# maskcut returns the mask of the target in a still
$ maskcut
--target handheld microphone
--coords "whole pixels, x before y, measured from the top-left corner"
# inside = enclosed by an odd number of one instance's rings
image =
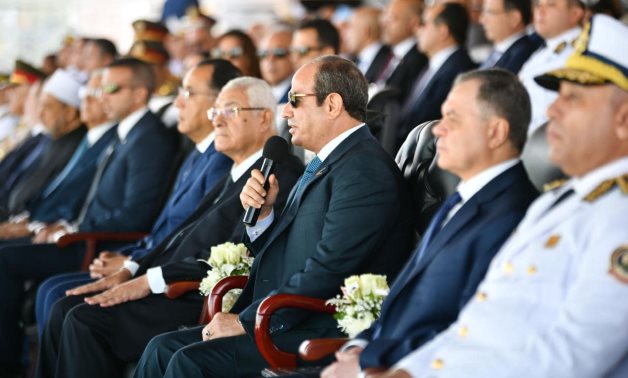
[[[285,139],[279,136],[273,136],[266,141],[263,151],[264,160],[261,168],[261,172],[264,177],[264,189],[268,190],[269,185],[268,178],[273,172],[276,164],[284,160],[289,155],[289,146]],[[249,207],[246,211],[244,216],[243,223],[250,227],[255,226],[260,213],[261,208],[257,209],[253,207]]]

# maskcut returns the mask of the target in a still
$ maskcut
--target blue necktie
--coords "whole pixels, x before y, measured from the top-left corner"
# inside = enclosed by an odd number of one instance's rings
[[[455,191],[444,203],[434,216],[427,229],[420,244],[419,251],[414,265],[417,266],[424,254],[427,248],[435,236],[441,228],[443,222],[453,207],[461,201],[461,197],[459,193]]]
[[[49,196],[63,181],[77,165],[86,152],[89,148],[89,144],[85,136],[82,141],[77,148],[69,161],[64,168],[49,185],[45,189],[42,196],[45,198]]]
[[[494,66],[499,60],[502,56],[504,54],[496,50],[493,50],[487,59],[483,62],[479,68],[481,69],[490,68],[494,67]]]
[[[289,204],[283,209],[286,209],[291,206],[295,199],[301,192],[304,188],[307,183],[311,180],[316,172],[321,166],[322,162],[316,155],[309,163],[306,167],[304,172],[302,176],[297,185],[296,189],[292,192],[290,197],[287,202]]]

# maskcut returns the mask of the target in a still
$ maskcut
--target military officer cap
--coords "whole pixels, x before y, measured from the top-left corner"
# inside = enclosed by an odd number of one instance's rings
[[[45,78],[46,74],[42,71],[27,63],[21,60],[16,60],[14,68],[9,80],[9,84],[16,84],[14,85],[26,84],[30,85],[36,82]]]
[[[162,43],[154,41],[140,40],[142,41],[135,41],[132,46],[130,50],[129,55],[150,64],[154,64],[159,65],[163,64],[169,60],[169,55]]]
[[[164,25],[160,23],[147,20],[135,20],[132,24],[135,34],[134,40],[139,41],[137,40],[152,41],[163,42],[168,34],[168,29]]]
[[[628,92],[628,56],[624,45],[628,37],[628,26],[606,15],[598,14],[592,17],[590,22],[585,27],[576,42],[574,52],[567,60],[564,68],[551,71],[535,78],[538,84],[550,90],[558,90],[560,81],[567,81],[583,85],[592,85],[613,84]]]

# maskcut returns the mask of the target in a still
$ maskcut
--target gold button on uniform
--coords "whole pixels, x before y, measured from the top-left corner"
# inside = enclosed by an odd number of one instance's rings
[[[431,368],[435,370],[439,370],[443,368],[444,364],[444,361],[441,359],[434,359],[431,364]]]
[[[478,292],[476,295],[476,297],[477,301],[482,302],[486,301],[487,299],[487,294],[484,292]]]
[[[467,326],[461,326],[458,331],[459,336],[463,338],[467,337],[469,331]]]
[[[535,265],[530,265],[527,270],[528,275],[535,275],[537,273],[537,269]]]
[[[504,264],[503,269],[504,273],[508,274],[509,275],[513,273],[514,269],[513,264],[510,262],[508,262]]]

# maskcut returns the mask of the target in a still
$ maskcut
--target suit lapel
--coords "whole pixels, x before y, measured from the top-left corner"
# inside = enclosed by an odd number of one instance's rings
[[[289,204],[287,209],[281,214],[280,219],[276,219],[277,224],[272,230],[272,234],[267,240],[258,256],[262,256],[269,246],[293,221],[297,214],[303,199],[307,194],[311,187],[332,170],[335,162],[340,159],[357,144],[368,139],[374,139],[366,125],[356,131],[346,139],[339,145],[334,150],[330,155],[321,165],[312,178]],[[256,258],[256,261],[261,259]]]

